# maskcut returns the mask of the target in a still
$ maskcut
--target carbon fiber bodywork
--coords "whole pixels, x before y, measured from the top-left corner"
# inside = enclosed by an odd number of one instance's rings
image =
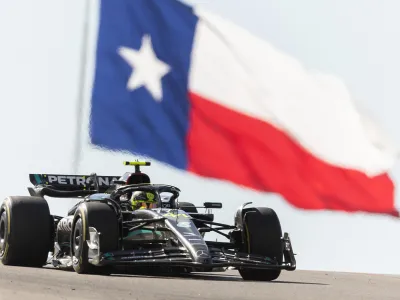
[[[178,198],[180,193],[179,188],[169,185],[151,184],[147,175],[137,170],[135,173],[127,173],[118,179],[114,176],[103,176],[99,185],[97,175],[81,176],[31,174],[30,178],[35,187],[28,189],[30,194],[37,197],[80,198],[80,202],[70,209],[65,217],[54,216],[54,248],[47,262],[61,268],[70,268],[78,258],[73,256],[73,231],[76,214],[80,207],[92,202],[101,203],[108,206],[115,214],[115,218],[118,222],[118,232],[114,232],[118,239],[118,247],[113,251],[103,251],[101,244],[104,237],[98,228],[89,226],[89,236],[86,241],[88,248],[88,262],[95,266],[118,266],[182,268],[189,271],[199,271],[206,272],[220,270],[229,267],[252,269],[285,270],[292,271],[296,269],[296,262],[291,243],[288,233],[283,233],[281,240],[284,258],[268,257],[246,253],[244,245],[244,221],[243,214],[244,206],[251,203],[246,203],[236,211],[234,225],[230,225],[214,222],[214,216],[205,203],[206,213],[190,212],[179,206]],[[133,210],[127,201],[123,200],[125,195],[139,190],[153,192],[157,198],[158,208]],[[205,240],[205,234],[212,231],[227,237],[228,242],[217,242]],[[163,202],[161,195],[164,191],[173,194],[167,202]],[[218,204],[213,207],[221,208],[219,203],[208,203],[207,205]],[[72,182],[66,185],[65,177]],[[47,179],[55,182],[48,185]],[[139,181],[132,183],[132,178]],[[228,230],[227,234],[221,231]]]
[[[149,240],[143,239],[139,241],[137,249],[132,249],[102,253],[101,248],[101,234],[94,228],[89,228],[91,238],[88,242],[90,250],[89,259],[92,264],[102,266],[106,265],[125,266],[153,266],[178,267],[191,268],[197,271],[212,271],[217,268],[236,267],[242,267],[260,269],[273,269],[296,270],[296,263],[289,236],[286,232],[281,240],[284,246],[284,263],[280,264],[273,258],[247,254],[240,251],[240,244],[206,241],[200,231],[195,224],[195,220],[203,224],[204,220],[193,218],[183,210],[175,209],[155,209],[138,211],[134,212],[140,219],[134,221],[148,224],[145,228],[150,231],[168,232],[170,235]],[[208,224],[228,227],[225,229],[233,229],[234,227],[209,221]],[[143,249],[144,245],[151,246],[150,249]]]

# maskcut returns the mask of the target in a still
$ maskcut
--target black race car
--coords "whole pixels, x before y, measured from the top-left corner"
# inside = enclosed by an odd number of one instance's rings
[[[213,208],[222,208],[222,203],[208,202],[204,203],[205,213],[200,213],[192,203],[178,201],[180,190],[174,186],[162,184],[152,184],[148,175],[141,172],[140,166],[149,166],[150,162],[125,162],[124,163],[135,166],[135,172],[127,172],[121,177],[116,176],[78,175],[30,174],[30,180],[34,187],[27,187],[31,196],[16,196],[8,197],[3,201],[0,211],[0,259],[4,265],[13,265],[39,267],[49,264],[59,268],[72,268],[78,273],[112,274],[117,268],[165,268],[181,272],[210,272],[233,267],[237,269],[244,280],[272,281],[278,278],[282,270],[296,270],[296,263],[288,233],[282,234],[280,222],[274,210],[264,207],[245,207],[251,203],[246,203],[237,210],[234,219],[234,226],[214,222]],[[63,198],[81,198],[65,217],[51,215],[45,196]],[[138,191],[153,194],[156,207],[141,209],[132,209],[131,194]],[[216,232],[227,238],[228,242],[205,241],[205,234],[212,231]]]

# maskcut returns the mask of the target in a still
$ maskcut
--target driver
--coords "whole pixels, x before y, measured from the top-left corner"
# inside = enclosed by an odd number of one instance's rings
[[[155,196],[154,193],[150,192],[138,191],[136,191],[132,193],[132,195],[130,201],[132,208],[132,210],[143,209],[156,208],[157,204],[157,201]]]

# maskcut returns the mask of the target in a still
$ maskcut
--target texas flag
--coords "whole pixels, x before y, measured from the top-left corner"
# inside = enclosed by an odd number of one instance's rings
[[[280,52],[268,43],[218,16],[198,10],[176,0],[102,0],[101,4],[90,122],[91,144],[115,151],[121,150],[144,155],[178,168],[204,177],[220,179],[251,189],[279,194],[295,207],[306,209],[325,209],[351,212],[359,211],[397,215],[394,203],[394,185],[387,173],[394,163],[394,155],[377,147],[372,141],[363,122],[363,117],[355,107],[344,85],[331,76],[308,70],[293,58]]]

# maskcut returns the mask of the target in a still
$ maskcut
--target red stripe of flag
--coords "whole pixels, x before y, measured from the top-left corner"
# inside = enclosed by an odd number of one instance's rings
[[[358,171],[331,165],[319,159],[298,144],[285,133],[268,123],[234,111],[203,98],[199,95],[192,93],[190,97],[191,103],[189,132],[187,137],[188,149],[188,170],[202,176],[226,180],[252,189],[271,192],[280,194],[295,207],[306,209],[327,209],[351,212],[360,211],[398,215],[394,205],[394,184],[387,174],[370,177]]]

